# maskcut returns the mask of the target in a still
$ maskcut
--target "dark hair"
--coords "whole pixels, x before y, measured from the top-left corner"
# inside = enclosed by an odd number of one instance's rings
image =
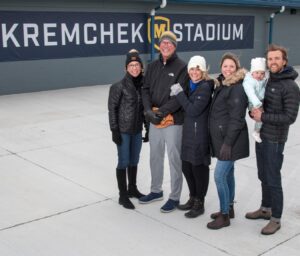
[[[240,63],[238,58],[235,54],[228,52],[226,53],[222,56],[222,58],[220,63],[220,67],[222,67],[223,63],[226,59],[230,59],[235,62],[236,68],[237,70],[241,68]]]
[[[269,52],[276,51],[280,51],[282,54],[283,60],[285,60],[287,65],[288,61],[287,52],[287,49],[282,46],[277,45],[273,44],[270,44],[267,49],[266,56],[267,56]]]

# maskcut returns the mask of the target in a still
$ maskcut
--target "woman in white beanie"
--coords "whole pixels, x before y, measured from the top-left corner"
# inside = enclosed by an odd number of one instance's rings
[[[250,111],[254,108],[262,108],[263,103],[262,102],[264,97],[265,91],[265,87],[267,82],[266,71],[266,59],[258,57],[251,60],[251,67],[250,71],[246,75],[243,82],[243,86],[248,98],[249,103],[248,107]],[[262,141],[260,137],[260,130],[262,126],[262,122],[255,122],[255,126],[254,131],[252,134],[256,142],[261,143]]]
[[[185,216],[188,218],[194,218],[204,213],[204,202],[208,187],[209,181],[209,167],[211,160],[209,147],[208,118],[209,108],[211,101],[214,85],[214,81],[209,78],[205,59],[201,56],[193,56],[188,63],[188,68],[189,79],[183,84],[183,88],[187,88],[185,93],[180,84],[176,84],[171,87],[171,96],[175,96],[177,100],[182,106],[185,112],[183,131],[181,156],[182,164],[182,170],[187,182],[190,196],[186,204],[176,206],[181,210],[186,210]]]

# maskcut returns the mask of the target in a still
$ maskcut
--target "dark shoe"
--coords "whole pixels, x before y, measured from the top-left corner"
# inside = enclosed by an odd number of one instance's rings
[[[138,199],[146,195],[143,195],[145,194],[140,193],[136,186],[129,186],[128,190],[128,194],[129,198],[132,198],[133,197]]]
[[[194,204],[191,210],[184,214],[188,218],[195,218],[204,213],[204,203],[199,199],[195,199],[194,202]]]
[[[235,214],[233,205],[230,205],[229,212],[229,218],[232,219],[235,217]],[[215,219],[222,213],[220,212],[214,212],[216,213],[213,213],[209,216],[213,219]]]
[[[138,199],[146,195],[143,194],[138,191],[136,184],[137,172],[137,166],[130,166],[127,168],[128,182],[128,196],[130,197],[134,197]]]
[[[128,197],[129,196],[120,196],[119,199],[119,204],[123,206],[124,208],[129,209],[135,209],[135,207]]]
[[[186,211],[187,210],[191,210],[194,204],[194,197],[190,197],[188,201],[184,204],[180,205],[179,205],[176,207],[180,210]]]
[[[139,199],[139,203],[144,204],[150,203],[154,201],[162,200],[163,198],[163,192],[156,193],[152,192],[140,198]]]
[[[126,170],[124,169],[117,169],[116,172],[117,179],[119,191],[119,196],[120,194],[119,200],[119,204],[123,206],[124,208],[129,209],[133,209],[135,208],[131,201],[129,200],[127,192],[127,185],[126,174]]]
[[[218,229],[222,229],[220,228],[226,227],[230,225],[230,219],[228,214],[219,214],[217,218],[216,219],[212,221],[207,224],[207,228],[216,230]]]
[[[261,219],[270,220],[271,216],[271,211],[263,211],[261,208],[253,212],[250,212],[246,213],[245,217],[248,219],[254,219],[252,220]]]
[[[179,203],[179,201],[171,200],[173,199],[168,199],[166,203],[162,206],[160,210],[162,211],[160,212],[166,213],[171,212],[175,210]]]
[[[270,235],[276,233],[281,227],[281,226],[280,222],[277,222],[273,220],[270,220],[268,224],[261,230],[261,234],[266,235]]]

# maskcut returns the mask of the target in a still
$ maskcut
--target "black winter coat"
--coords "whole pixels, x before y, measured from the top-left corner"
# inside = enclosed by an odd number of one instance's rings
[[[186,63],[179,59],[176,53],[174,53],[167,61],[164,65],[161,54],[158,59],[149,64],[146,73],[142,92],[143,98],[143,102],[145,110],[149,110],[156,106],[159,110],[165,116],[169,114],[173,114],[175,124],[183,124],[183,111],[178,101],[174,97],[170,97],[170,87],[174,84],[178,82],[182,84],[187,78]]]
[[[245,75],[245,71],[241,69],[225,79],[222,74],[218,78],[220,85],[215,89],[211,105],[209,117],[209,127],[211,143],[212,155],[218,159],[219,159],[221,147],[224,143],[232,147],[232,151],[231,160],[235,161],[249,156],[249,141],[247,124],[245,118],[248,101],[242,85],[242,82]]]
[[[118,130],[122,133],[132,134],[136,134],[142,131],[144,119],[143,110],[142,100],[141,98],[142,76],[139,77],[140,81],[133,82],[133,78],[130,74],[126,73],[125,77],[120,81],[114,84],[110,87],[109,94],[108,105],[110,130]]]
[[[179,93],[176,98],[183,108],[185,112],[184,117],[183,132],[182,141],[181,160],[189,162],[194,165],[198,165],[202,164],[207,166],[210,164],[211,160],[209,144],[208,119],[209,109],[211,101],[214,83],[214,81],[212,80],[207,81],[203,80],[198,83],[197,88],[192,92],[188,89],[186,93],[187,93],[187,97],[184,92]],[[187,81],[185,87],[189,88],[189,81]]]
[[[263,105],[264,111],[261,118],[263,123],[261,131],[261,137],[273,142],[283,143],[287,141],[289,126],[294,123],[297,117],[299,108],[300,94],[298,85],[293,81],[298,77],[298,73],[291,67],[286,67],[283,72],[277,73],[270,73],[270,77],[266,86],[265,96]]]

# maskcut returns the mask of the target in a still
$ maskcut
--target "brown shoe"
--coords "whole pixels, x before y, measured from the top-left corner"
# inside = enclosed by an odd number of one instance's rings
[[[233,205],[230,205],[229,214],[229,218],[232,219],[236,216],[235,215]],[[216,212],[214,213],[213,213],[210,215],[211,219],[215,219],[222,213],[220,212]]]
[[[230,221],[229,216],[228,214],[219,214],[217,218],[216,219],[212,221],[207,224],[207,228],[217,230],[215,229],[220,229],[224,227],[226,227],[230,225]]]
[[[270,220],[271,216],[271,211],[263,211],[261,208],[253,212],[250,212],[246,213],[245,217],[248,219],[254,219],[252,220],[261,219]]]
[[[270,220],[268,224],[261,230],[261,234],[266,235],[270,235],[276,233],[281,227],[281,226],[280,222],[277,222],[273,220]]]

